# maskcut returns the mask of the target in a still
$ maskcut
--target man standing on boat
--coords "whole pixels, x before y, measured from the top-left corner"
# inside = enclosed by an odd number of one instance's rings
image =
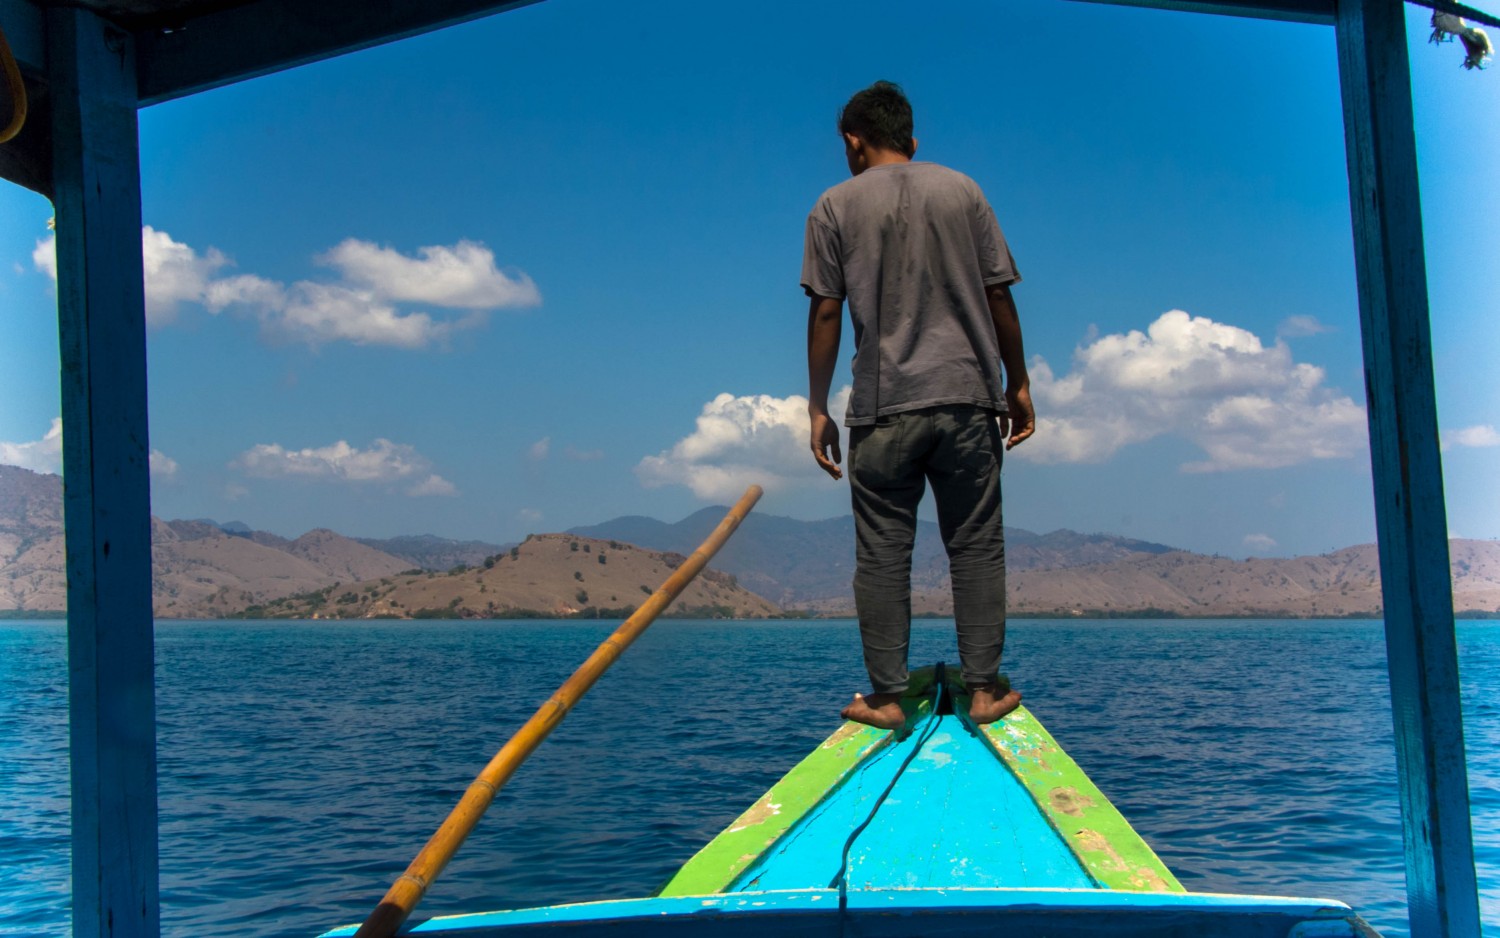
[[[911,604],[910,569],[919,503],[930,481],[949,558],[962,676],[972,695],[970,715],[978,723],[994,722],[1019,705],[1021,697],[998,670],[1005,632],[1005,574],[1000,479],[1003,452],[1033,435],[1034,419],[1019,320],[1008,286],[1021,280],[993,212],[978,186],[964,175],[931,162],[917,162],[911,105],[898,85],[881,81],[855,94],[840,114],[839,128],[852,178],[824,192],[807,219],[801,283],[810,299],[808,334],[810,444],[817,463],[834,479],[842,478],[838,425],[828,412],[828,397],[840,345],[843,301],[847,298],[854,331],[853,388],[845,419],[850,429],[849,473],[857,540],[854,592],[871,695],[856,694],[843,717],[890,730],[905,722],[898,700],[906,689]]]

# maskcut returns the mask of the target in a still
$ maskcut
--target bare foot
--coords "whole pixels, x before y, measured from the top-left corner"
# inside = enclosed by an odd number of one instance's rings
[[[973,689],[969,714],[972,721],[977,724],[987,724],[997,721],[1016,709],[1021,704],[1022,696],[1017,690],[1010,690],[1003,695],[997,696],[998,687],[994,685],[985,685]]]
[[[899,703],[900,694],[873,694],[867,697],[856,692],[852,702],[841,711],[841,716],[847,719],[881,729],[894,730],[904,726],[905,717]]]

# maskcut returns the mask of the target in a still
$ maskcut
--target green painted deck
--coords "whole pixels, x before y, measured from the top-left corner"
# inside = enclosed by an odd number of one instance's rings
[[[961,683],[951,678],[946,689],[956,713],[932,713],[934,668],[915,672],[905,704],[909,731],[898,734],[846,722],[677,872],[658,893],[666,897],[773,889],[828,888],[843,861],[846,835],[868,817],[871,823],[848,848],[848,884],[851,889],[958,887],[973,888],[1088,888],[1140,892],[1183,892],[1179,881],[1026,707],[983,729],[970,724]]]

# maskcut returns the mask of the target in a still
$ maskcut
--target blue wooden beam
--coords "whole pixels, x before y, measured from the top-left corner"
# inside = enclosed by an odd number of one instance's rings
[[[51,116],[61,370],[67,584],[73,867],[72,892],[74,936],[158,936],[159,930],[154,674],[144,303],[134,38],[79,6],[55,6],[47,9],[46,27]]]
[[[137,30],[139,63],[138,85],[141,104],[147,105],[458,24],[533,3],[538,0],[424,0],[420,2],[371,2],[367,0],[260,0],[251,3],[175,19],[162,19]]]
[[[1208,13],[1307,23],[1331,24],[1334,20],[1335,0],[1079,0],[1085,2],[1101,3],[1199,13]]]
[[[1424,938],[1454,938],[1481,934],[1473,857],[1446,520],[1430,342],[1429,313],[1403,0],[1338,0],[1336,34],[1343,103],[1389,673],[1392,696],[1411,933]]]

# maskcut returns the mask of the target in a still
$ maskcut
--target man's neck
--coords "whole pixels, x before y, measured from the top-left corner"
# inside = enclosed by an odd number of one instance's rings
[[[866,168],[872,168],[878,166],[912,162],[911,157],[899,151],[895,150],[872,148],[866,148]]]

